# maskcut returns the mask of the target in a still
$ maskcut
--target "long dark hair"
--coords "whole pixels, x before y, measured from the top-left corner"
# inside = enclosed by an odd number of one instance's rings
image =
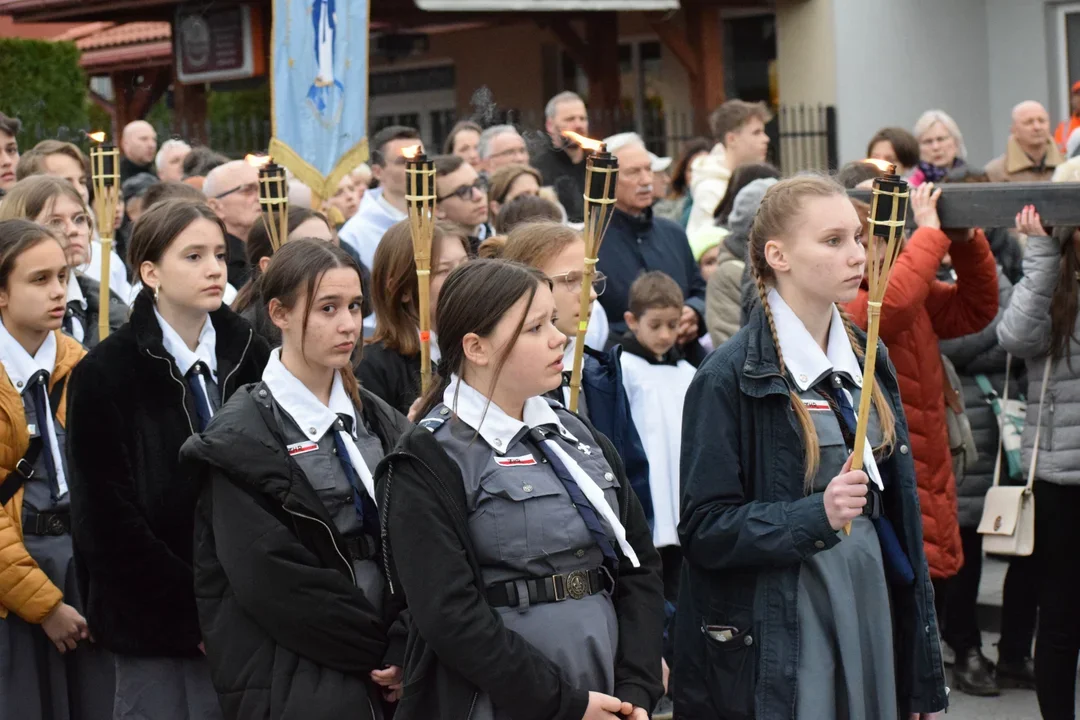
[[[231,306],[236,313],[246,310],[259,295],[257,284],[262,275],[259,264],[262,257],[272,257],[274,252],[266,222],[267,218],[263,218],[253,225],[246,242],[246,256],[250,271],[249,279],[239,291]],[[289,235],[308,219],[317,218],[323,220],[330,229],[330,223],[324,215],[306,208],[289,206],[287,222]]]
[[[168,200],[156,204],[145,211],[134,225],[128,249],[128,266],[137,279],[142,283],[141,266],[144,262],[158,263],[168,248],[180,233],[198,219],[205,219],[216,225],[221,232],[223,241],[227,234],[224,224],[205,203],[186,200]],[[153,290],[144,284],[139,294],[153,297]]]
[[[1064,357],[1071,371],[1071,350],[1070,343],[1073,336],[1078,309],[1078,284],[1080,284],[1080,255],[1077,250],[1076,233],[1080,232],[1080,226],[1055,227],[1052,234],[1061,246],[1061,260],[1057,282],[1052,296],[1050,312],[1051,318],[1050,356],[1055,363]]]
[[[781,175],[779,169],[768,163],[755,163],[737,166],[730,179],[725,194],[714,212],[714,219],[718,225],[726,224],[729,216],[734,207],[734,203],[739,191],[755,180],[770,178],[780,179]]]
[[[348,268],[354,270],[360,279],[360,269],[350,255],[339,247],[321,240],[300,238],[284,244],[273,256],[262,278],[259,289],[261,302],[267,306],[272,299],[276,299],[288,310],[295,308],[303,292],[306,311],[301,333],[301,345],[306,339],[306,333],[314,299],[325,273],[335,268]],[[340,370],[344,387],[358,409],[362,406],[358,383],[349,365]]]
[[[683,145],[682,150],[674,166],[671,177],[670,195],[673,199],[681,196],[688,191],[687,173],[690,169],[692,158],[701,153],[708,153],[713,145],[707,138],[694,138]]]
[[[368,343],[381,342],[384,347],[407,357],[420,353],[418,289],[415,258],[409,221],[404,220],[390,227],[382,237],[374,257],[371,276],[372,302],[376,318],[376,328]],[[450,232],[447,223],[437,222],[434,229],[430,265],[433,270],[438,267],[443,247],[447,242],[460,244],[469,253],[469,241],[461,234]]]
[[[441,356],[435,381],[421,399],[419,417],[425,415],[441,401],[452,374],[462,376],[466,360],[462,343],[466,335],[473,333],[481,337],[490,336],[505,314],[524,296],[530,305],[541,282],[551,287],[551,281],[540,271],[518,263],[499,260],[475,260],[460,266],[451,272],[441,289],[436,315]],[[497,382],[506,361],[515,346],[525,320],[524,314],[495,367],[493,382]]]

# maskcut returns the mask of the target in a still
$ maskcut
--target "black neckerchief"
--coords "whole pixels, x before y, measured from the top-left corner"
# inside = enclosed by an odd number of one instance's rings
[[[654,353],[642,346],[632,332],[627,332],[619,341],[625,352],[641,358],[645,360],[652,365],[664,365],[675,366],[679,361],[685,359],[681,350],[677,345],[672,347],[662,358],[657,359]]]

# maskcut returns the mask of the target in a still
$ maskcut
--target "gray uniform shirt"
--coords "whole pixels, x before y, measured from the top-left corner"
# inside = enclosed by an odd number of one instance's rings
[[[461,468],[468,511],[468,524],[486,585],[601,567],[604,558],[562,483],[523,429],[501,452],[493,448],[471,427],[457,419],[449,419],[433,433],[446,452]],[[614,691],[614,668],[618,635],[617,619],[612,601],[607,591],[581,598],[530,606],[523,582],[517,587],[525,602],[517,607],[498,607],[503,623],[561,667],[566,677],[579,689],[609,693]],[[606,501],[618,512],[617,479],[586,427],[574,417],[559,413],[567,434],[551,427],[555,440],[603,490]],[[472,719],[508,718],[513,708],[494,708],[482,689]],[[449,409],[440,404],[428,417],[449,418]],[[613,547],[618,546],[608,530]]]
[[[345,538],[363,537],[364,532],[353,501],[353,489],[338,457],[333,434],[337,428],[333,427],[318,440],[316,448],[291,455],[303,472],[331,516],[338,531]],[[376,558],[362,560],[356,559],[351,562],[357,585],[378,612],[382,611],[385,581]],[[361,412],[356,411],[357,422],[354,441],[372,473],[384,454],[380,439],[363,424]],[[273,405],[274,413],[288,445],[300,444],[311,445],[308,438],[288,413],[275,401]],[[368,542],[374,543],[378,539],[369,537]]]

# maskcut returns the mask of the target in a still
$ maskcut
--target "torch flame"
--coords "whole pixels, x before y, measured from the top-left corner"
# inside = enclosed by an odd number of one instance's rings
[[[887,174],[892,175],[896,174],[896,167],[895,165],[884,160],[879,159],[867,158],[863,162],[876,166],[878,169]]]
[[[576,143],[582,148],[586,150],[597,151],[604,147],[601,141],[591,139],[570,130],[563,130],[561,134]]]
[[[103,131],[95,131],[97,132],[87,133],[87,137],[94,141],[98,143],[103,143],[106,139],[106,133]]]
[[[268,155],[263,155],[249,154],[244,157],[246,162],[253,167],[257,168],[261,168],[270,163],[271,159]]]
[[[423,145],[419,144],[408,146],[402,149],[402,155],[406,158],[411,160],[416,158],[420,153]]]

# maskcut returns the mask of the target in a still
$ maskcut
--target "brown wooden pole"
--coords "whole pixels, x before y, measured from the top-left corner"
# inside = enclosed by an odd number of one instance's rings
[[[691,95],[694,118],[694,132],[709,136],[708,118],[710,113],[725,100],[723,41],[723,28],[719,8],[692,3],[685,6],[689,47],[697,62],[697,72],[691,75]]]
[[[586,43],[592,59],[589,77],[589,102],[590,136],[600,138],[610,135],[618,131],[616,117],[620,109],[621,97],[618,40],[618,20],[616,12],[592,12],[586,18]]]

